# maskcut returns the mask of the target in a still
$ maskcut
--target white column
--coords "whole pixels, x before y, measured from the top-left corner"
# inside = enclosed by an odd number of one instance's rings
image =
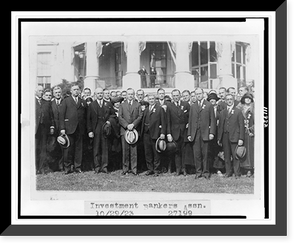
[[[135,90],[141,88],[141,83],[140,76],[138,72],[140,68],[140,61],[139,42],[137,41],[128,40],[130,41],[126,42],[125,43],[125,50],[127,57],[127,71],[124,77],[123,78],[123,89],[132,88]]]
[[[231,44],[231,41],[220,41],[222,42],[217,42],[216,47],[217,45],[218,59],[218,64],[219,72],[218,76],[220,81],[219,86],[215,87],[218,88],[222,86],[223,87],[227,87],[225,88],[232,87],[237,87],[237,80],[233,77],[232,72],[231,60],[232,56],[232,50],[233,48]]]
[[[178,41],[180,42],[176,42],[176,61],[175,82],[175,88],[177,88],[180,90],[188,89],[189,90],[193,90],[194,88],[194,78],[190,71],[190,67],[189,54],[191,51],[191,44],[187,41]]]
[[[59,79],[58,83],[62,82],[62,79],[64,79],[70,82],[74,81],[74,67],[72,64],[72,58],[73,60],[72,53],[72,43],[70,42],[64,42],[59,44],[58,54],[57,56],[59,71],[58,75]]]
[[[94,80],[98,79],[98,61],[96,51],[96,41],[90,41],[86,43],[86,77],[84,81],[84,87],[86,87],[90,88],[92,92],[94,92],[96,85],[96,81]]]

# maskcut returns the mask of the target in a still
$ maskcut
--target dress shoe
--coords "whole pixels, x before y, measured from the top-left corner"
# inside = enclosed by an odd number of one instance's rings
[[[230,175],[226,174],[223,175],[224,178],[227,178],[232,177]]]
[[[147,171],[145,175],[147,176],[152,175],[155,173],[152,171]]]
[[[120,174],[123,175],[128,175],[128,172],[124,172],[124,171]]]
[[[208,174],[204,174],[204,178],[208,180],[210,180],[210,175]]]
[[[248,171],[246,176],[249,177],[251,177],[252,176],[251,171]]]
[[[108,170],[105,168],[106,169],[102,169],[101,172],[107,174],[108,174]]]
[[[81,169],[75,169],[74,172],[77,173],[82,173]]]
[[[196,174],[195,179],[201,178],[201,174]]]

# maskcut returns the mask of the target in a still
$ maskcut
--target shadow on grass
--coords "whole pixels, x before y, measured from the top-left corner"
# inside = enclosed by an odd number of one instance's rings
[[[254,194],[254,178],[242,177],[238,179],[232,178],[223,178],[214,173],[209,180],[202,178],[196,179],[194,174],[183,176],[184,175],[176,176],[173,174],[162,174],[158,176],[146,176],[142,174],[135,176],[131,174],[124,176],[121,175],[121,170],[106,174],[96,174],[92,171],[90,171],[78,174],[75,173],[67,175],[61,172],[50,173],[46,175],[36,175],[37,185],[37,190],[72,191],[109,191],[142,192],[176,192],[205,193],[247,194]]]

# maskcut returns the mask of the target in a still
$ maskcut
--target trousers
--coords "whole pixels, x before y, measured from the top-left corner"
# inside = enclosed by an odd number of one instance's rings
[[[156,151],[155,146],[156,140],[153,140],[150,135],[149,133],[144,133],[143,137],[145,153],[146,164],[149,171],[152,171],[157,172],[159,168],[160,164],[160,156],[158,152]]]
[[[225,132],[224,134],[223,132],[223,137],[222,141],[224,153],[225,164],[226,174],[229,176],[231,176],[233,172],[236,176],[240,176],[241,175],[240,170],[239,160],[235,158],[235,151],[237,144],[238,143],[231,142],[229,139],[229,133]],[[231,156],[233,160],[231,162]]]
[[[196,170],[196,175],[203,175],[201,174],[209,175],[209,171],[208,158],[208,141],[203,141],[201,134],[200,129],[197,129],[194,141],[193,142],[193,148],[194,162]]]
[[[68,172],[72,171],[72,165],[73,165],[75,170],[81,170],[82,158],[83,140],[83,136],[79,129],[79,126],[78,126],[73,134],[68,134],[69,139],[70,141],[70,145],[68,148],[64,149],[64,167],[66,172]]]
[[[124,135],[121,136],[122,150],[122,162],[123,172],[125,173],[129,171],[130,166],[131,166],[131,170],[133,173],[137,173],[137,144],[135,144],[131,145],[127,143],[124,137]]]

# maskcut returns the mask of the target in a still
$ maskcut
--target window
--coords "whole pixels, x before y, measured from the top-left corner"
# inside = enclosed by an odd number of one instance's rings
[[[74,72],[77,79],[78,80],[80,80],[86,76],[86,52],[85,48],[86,44],[84,43],[81,44],[74,47],[74,68],[75,72]]]
[[[233,77],[237,79],[238,85],[239,86],[245,84],[246,80],[246,48],[248,45],[248,44],[240,42],[236,42],[234,51],[233,51],[231,60],[232,62],[232,73]]]
[[[149,49],[149,53],[147,59],[149,62],[149,78],[148,82],[147,87],[153,88],[158,87],[162,87],[166,88],[174,86],[174,77],[175,65],[173,61],[171,53],[173,53],[167,42],[148,42],[146,48],[145,53],[147,53],[147,49]]]
[[[50,88],[51,86],[51,52],[38,52],[37,57],[37,84],[42,86],[45,88]]]
[[[208,88],[212,88],[212,80],[217,78],[217,54],[215,48],[216,45],[215,42],[209,41],[203,42],[193,42],[192,49],[191,59],[192,63],[192,74],[194,75],[194,79],[195,87]]]

